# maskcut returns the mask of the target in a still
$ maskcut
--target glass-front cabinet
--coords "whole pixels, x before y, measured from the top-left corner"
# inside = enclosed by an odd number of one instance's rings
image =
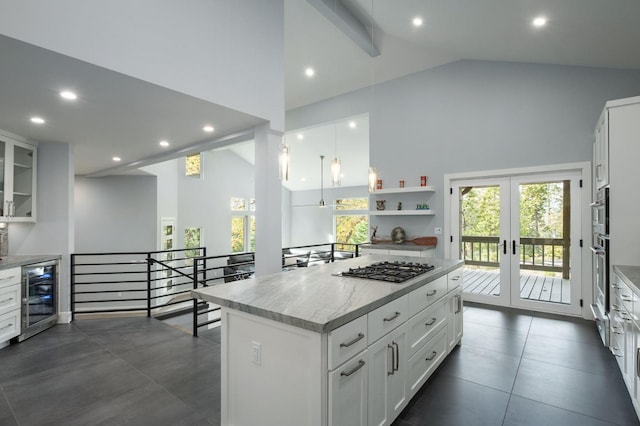
[[[37,150],[35,146],[0,135],[0,179],[3,179],[0,183],[0,221],[19,221],[34,222],[36,218],[35,210],[36,190],[36,162]]]

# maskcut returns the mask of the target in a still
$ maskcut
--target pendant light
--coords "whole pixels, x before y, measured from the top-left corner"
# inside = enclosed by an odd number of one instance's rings
[[[279,159],[279,163],[280,179],[288,182],[289,174],[289,148],[287,144],[282,144],[281,146]]]
[[[324,155],[320,155],[321,162],[320,171],[321,194],[321,197],[319,203],[319,207],[323,208],[326,207],[325,202],[323,198],[323,167]]]
[[[369,167],[368,178],[368,182],[369,192],[373,192],[376,190],[377,176],[377,169],[374,167]]]

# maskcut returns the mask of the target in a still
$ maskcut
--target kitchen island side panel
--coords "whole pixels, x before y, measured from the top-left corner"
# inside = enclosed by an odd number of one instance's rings
[[[326,351],[326,336],[320,334],[228,308],[222,308],[221,387],[222,425],[305,426],[326,425],[326,373],[326,359],[322,359]]]

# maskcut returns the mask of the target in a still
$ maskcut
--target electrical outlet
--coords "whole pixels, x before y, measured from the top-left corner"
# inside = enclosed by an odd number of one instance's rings
[[[261,344],[257,342],[253,341],[251,343],[252,358],[252,362],[257,365],[261,365]]]
[[[435,227],[434,230],[434,234],[437,235],[441,235],[442,233],[442,228],[438,227]]]

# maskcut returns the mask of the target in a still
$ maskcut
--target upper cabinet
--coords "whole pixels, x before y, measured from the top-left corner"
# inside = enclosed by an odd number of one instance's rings
[[[593,168],[595,189],[599,189],[609,184],[609,130],[608,109],[605,108],[598,122],[595,130],[594,153],[594,163]]]
[[[36,218],[35,210],[36,206],[36,178],[37,148],[33,145],[0,135],[0,176],[1,180],[0,185],[0,221],[9,222],[35,222]]]

